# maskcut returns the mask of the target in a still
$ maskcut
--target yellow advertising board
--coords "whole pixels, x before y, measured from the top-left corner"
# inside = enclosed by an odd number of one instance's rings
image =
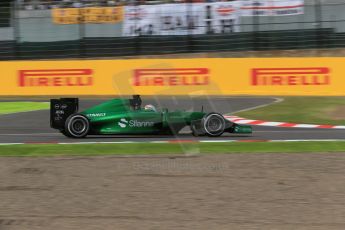
[[[228,58],[220,59],[216,58],[208,59],[161,59],[105,60],[57,61],[34,61],[0,62],[2,73],[0,80],[0,95],[4,96],[15,95],[129,95],[133,94],[150,95],[307,95],[312,96],[316,95],[335,96],[345,96],[345,58]]]
[[[100,24],[107,23],[120,23],[123,19],[123,7],[89,7],[85,8],[62,8],[52,9],[52,15],[53,23],[58,24],[71,24],[92,23],[96,23]]]

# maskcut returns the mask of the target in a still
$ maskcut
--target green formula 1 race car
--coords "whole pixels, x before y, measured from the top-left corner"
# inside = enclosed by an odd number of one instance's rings
[[[78,98],[72,98],[51,99],[50,118],[50,124],[52,128],[57,129],[63,134],[68,137],[75,138],[82,138],[88,135],[105,135],[109,134],[113,135],[120,134],[125,135],[132,134],[136,135],[147,134],[153,134],[172,135],[176,134],[186,126],[190,126],[193,136],[204,136],[217,137],[221,135],[225,132],[234,133],[252,133],[252,128],[248,126],[236,124],[224,118],[221,114],[213,112],[209,113],[202,112],[169,111],[165,107],[158,111],[151,105],[145,106],[145,108],[141,107],[142,101],[139,95],[134,95],[132,99],[113,99],[78,113]]]

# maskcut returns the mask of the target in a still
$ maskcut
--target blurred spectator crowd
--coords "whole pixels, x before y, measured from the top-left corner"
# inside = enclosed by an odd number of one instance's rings
[[[193,2],[212,2],[217,0],[21,0],[17,0],[20,9],[27,10],[41,10],[59,8],[71,8],[90,7],[94,7],[119,6],[125,5],[148,4],[155,4],[170,3]],[[235,1],[233,0],[219,0],[217,1]]]
[[[17,0],[18,4],[22,10],[40,10],[58,8],[78,8],[82,7],[113,6],[117,6],[127,4],[134,0]]]

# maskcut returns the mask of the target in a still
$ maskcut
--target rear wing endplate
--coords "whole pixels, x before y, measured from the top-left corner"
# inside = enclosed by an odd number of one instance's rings
[[[52,128],[61,130],[64,129],[66,119],[72,114],[77,112],[78,110],[79,102],[78,98],[61,98],[59,99],[51,99],[50,102],[50,125]]]

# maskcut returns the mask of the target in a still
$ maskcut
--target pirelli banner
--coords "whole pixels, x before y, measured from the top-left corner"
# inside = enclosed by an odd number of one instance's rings
[[[94,60],[72,61],[44,61],[0,62],[2,73],[0,80],[0,95],[4,96],[27,95],[126,95],[136,94],[147,95],[308,95],[345,96],[345,58],[253,58],[223,59],[211,58],[209,59],[161,59],[139,60]]]

